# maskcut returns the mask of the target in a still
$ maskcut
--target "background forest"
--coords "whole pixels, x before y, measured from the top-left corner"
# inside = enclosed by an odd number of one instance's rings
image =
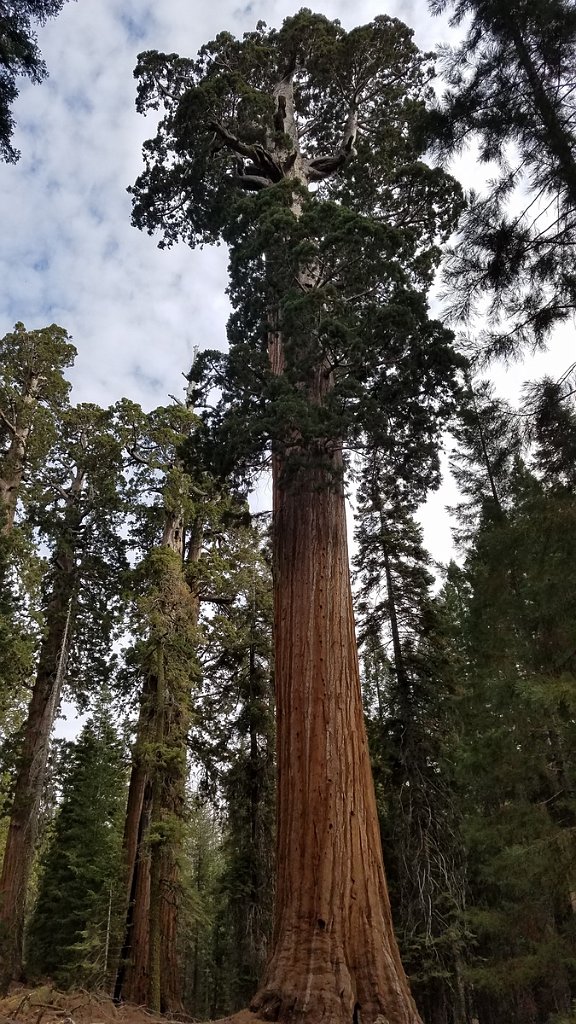
[[[228,357],[210,329],[210,309],[194,317],[194,352],[175,319],[141,315],[134,376],[159,373],[165,388],[110,390],[111,405],[79,400],[106,392],[101,369],[117,339],[73,339],[15,289],[0,354],[0,989],[17,980],[101,991],[155,1010],[212,1019],[245,1006],[255,991],[270,949],[275,867],[275,738],[269,446],[293,421],[315,438],[319,422],[299,405],[299,393],[268,379],[255,341],[266,317],[259,261],[273,237],[278,259],[266,284],[276,289],[285,269],[323,259],[323,311],[293,291],[279,299],[285,334],[296,352],[300,329],[315,319],[338,384],[321,426],[341,431],[353,518],[352,573],[365,714],[395,930],[418,1009],[426,1024],[558,1024],[576,1019],[576,375],[570,342],[576,299],[576,65],[574,0],[435,0],[388,12],[409,22],[411,12],[452,39],[435,55],[419,52],[405,28],[365,3],[366,17],[395,47],[380,49],[371,119],[336,143],[323,119],[340,110],[326,70],[335,52],[343,79],[349,71],[326,19],[342,13],[322,3],[323,20],[301,11],[282,31],[318,41],[315,69],[327,103],[311,90],[305,111],[322,145],[338,154],[309,160],[315,193],[294,227],[255,126],[268,109],[250,75],[276,43],[251,8],[230,24],[222,17],[178,57],[147,50],[138,61],[138,110],[147,113],[144,170],[130,157],[134,224],[159,235],[173,276],[166,302],[177,305],[196,266],[217,257],[185,249],[223,236],[230,250]],[[75,6],[55,1],[0,4],[0,175],[19,175],[32,134],[13,135],[21,76],[45,77],[35,32],[49,17],[53,35]],[[423,539],[437,528],[422,509],[450,464],[454,557],[430,556]],[[234,64],[234,114],[213,120],[201,158],[185,139],[198,137],[209,106],[224,103],[209,70],[226,59]],[[561,369],[537,377],[528,358],[551,346]],[[129,13],[129,37],[156,45],[144,14]],[[503,365],[527,381],[517,401],[504,399]],[[252,32],[237,50],[233,35],[217,39],[195,64],[194,50],[221,29],[241,35]],[[75,375],[76,344],[96,383],[92,392]],[[232,209],[227,146],[237,158],[234,185],[243,194]],[[213,191],[200,187],[203,163],[217,168]],[[154,242],[133,231],[141,248]]]

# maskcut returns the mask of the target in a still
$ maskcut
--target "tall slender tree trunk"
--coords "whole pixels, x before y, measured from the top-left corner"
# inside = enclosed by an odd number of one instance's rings
[[[191,685],[190,674],[184,679],[166,671],[163,656],[159,665],[157,707],[157,740],[162,749],[162,767],[158,765],[155,776],[151,829],[156,831],[151,853],[150,958],[150,981],[149,1004],[151,1009],[163,1012],[177,1012],[182,1010],[182,972],[179,961],[178,936],[181,896],[181,874],[180,861],[183,851],[187,772],[187,742],[191,724]],[[198,596],[185,581],[182,561],[182,575],[179,581],[180,595],[173,598],[180,614],[186,615],[188,628],[194,629],[198,623],[199,605]],[[162,544],[183,560],[184,548],[183,524],[181,520],[175,521],[168,517]],[[187,555],[188,569],[199,560],[201,547],[201,525],[195,521],[191,526]]]
[[[4,414],[2,418],[11,440],[3,462],[0,478],[0,533],[9,534],[13,528],[19,493],[27,463],[28,443],[33,423],[34,409],[37,402],[40,379],[37,373],[29,371],[21,399],[21,405],[13,422]],[[3,521],[1,517],[2,510],[4,514]]]
[[[134,946],[142,943],[142,921],[146,922],[149,897],[145,887],[149,880],[149,863],[142,844],[144,834],[149,825],[151,793],[148,778],[148,771],[142,749],[149,735],[151,709],[150,676],[145,678],[133,754],[123,838],[124,889],[125,897],[125,933],[113,993],[115,1002],[125,998],[137,1003],[145,1000],[137,998],[140,984],[135,980],[131,957],[134,953]],[[139,960],[147,964],[147,947]]]
[[[163,983],[162,943],[163,937],[161,932],[162,904],[166,897],[165,889],[167,861],[171,852],[172,843],[164,831],[165,773],[160,770],[161,760],[165,763],[168,759],[165,740],[165,727],[167,711],[167,700],[163,644],[160,640],[157,652],[157,675],[155,720],[154,725],[157,762],[153,769],[152,778],[151,830],[147,838],[150,846],[150,889],[148,963],[149,980],[147,1004],[152,1011],[160,1012],[162,1007]]]
[[[510,14],[506,21],[519,63],[525,74],[531,90],[532,101],[540,117],[548,147],[557,162],[558,173],[563,182],[571,204],[576,203],[576,160],[573,150],[573,137],[566,125],[562,123],[558,111],[545,86],[514,14]]]
[[[62,527],[54,558],[53,588],[45,610],[45,634],[41,646],[33,690],[22,732],[21,745],[7,840],[0,879],[0,992],[5,992],[11,980],[18,980],[22,974],[26,899],[38,827],[38,813],[45,777],[51,731],[59,703],[71,637],[71,617],[73,600],[78,580],[78,536],[85,512],[81,502],[86,472],[78,468],[68,490]]]
[[[181,877],[180,860],[182,850],[187,774],[187,740],[190,727],[190,686],[171,667],[161,639],[157,645],[155,670],[147,675],[131,779],[124,837],[125,882],[128,895],[125,939],[113,996],[163,1012],[177,1012],[182,1009],[182,991],[183,973],[180,968],[178,949]],[[161,547],[177,556],[159,589],[159,600],[171,629],[195,627],[198,617],[198,599],[184,579],[182,522],[179,514],[167,514]],[[188,548],[188,563],[197,561],[200,553],[200,528],[195,524]],[[157,751],[154,759],[141,753],[148,747]]]
[[[250,1007],[266,1020],[318,1023],[374,1024],[380,1014],[389,1024],[417,1024],[419,1019],[400,960],[394,935],[384,871],[373,783],[363,715],[349,572],[341,452],[336,445],[332,451],[311,453],[295,479],[282,482],[283,465],[276,459],[274,523],[275,667],[278,738],[278,787],[277,886],[273,950],[261,988]]]
[[[59,567],[56,585],[46,611],[46,634],[41,649],[35,682],[22,735],[21,748],[8,834],[0,880],[0,991],[5,992],[11,980],[19,980],[22,973],[26,899],[37,833],[39,807],[45,775],[51,732],[60,697],[70,638],[71,607],[76,580],[75,561],[68,550],[61,549],[57,557]]]
[[[140,1005],[145,1005],[148,999],[149,979],[149,925],[150,903],[150,851],[148,842],[153,796],[151,782],[147,772],[144,784],[137,834],[137,849],[127,914],[126,935],[115,990],[115,999],[124,1000]]]

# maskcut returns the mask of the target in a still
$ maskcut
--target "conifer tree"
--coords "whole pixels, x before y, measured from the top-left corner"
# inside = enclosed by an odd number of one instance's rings
[[[61,800],[49,842],[41,860],[39,891],[28,931],[27,946],[27,964],[29,973],[47,976],[63,987],[106,988],[117,951],[122,822],[126,790],[126,775],[124,750],[109,709],[110,693],[102,693],[97,710],[84,727],[77,741],[67,746]]]
[[[200,555],[201,519],[177,450],[193,430],[194,416],[187,408],[176,405],[145,416],[137,406],[125,401],[117,410],[134,464],[136,490],[151,486],[160,493],[160,500],[141,509],[147,534],[154,537],[137,571],[135,631],[141,636],[133,655],[142,679],[141,706],[134,749],[124,834],[125,896],[125,938],[115,985],[115,999],[126,998],[160,1011],[181,1009],[181,971],[178,954],[179,924],[187,774],[187,743],[191,724],[192,696],[196,675],[198,595],[187,575]]]
[[[38,47],[33,25],[44,24],[47,19],[56,16],[61,10],[66,0],[4,0],[0,12],[0,157],[8,162],[16,162],[21,154],[12,146],[11,139],[14,127],[14,119],[9,108],[18,95],[16,81],[18,77],[25,76],[35,83],[42,81],[47,76],[47,70]]]
[[[471,140],[478,143],[481,162],[498,162],[497,176],[490,181],[484,195],[471,194],[471,204],[461,223],[461,234],[447,267],[448,296],[453,315],[464,320],[489,301],[490,323],[479,339],[486,353],[516,354],[529,344],[544,344],[552,327],[572,317],[576,301],[576,280],[572,271],[576,243],[574,212],[576,208],[576,125],[574,47],[576,40],[576,4],[571,0],[429,0],[432,11],[453,10],[453,24],[468,23],[464,41],[455,49],[445,48],[442,55],[449,88],[431,120],[430,128],[442,155],[453,154]]]
[[[65,331],[55,325],[29,332],[18,322],[13,331],[0,340],[0,680],[0,727],[5,733],[10,718],[19,705],[33,668],[34,632],[26,607],[32,600],[27,585],[34,573],[31,568],[30,526],[24,510],[16,520],[17,506],[25,501],[29,482],[35,478],[55,439],[57,417],[68,401],[69,384],[64,377],[64,370],[73,362],[75,351]]]
[[[453,180],[423,164],[414,131],[423,111],[430,68],[401,22],[384,17],[347,34],[339,24],[304,10],[275,31],[260,25],[240,42],[225,32],[201,49],[197,61],[150,52],[140,55],[138,109],[165,108],[156,138],[145,144],[146,167],[133,189],[135,224],[151,231],[160,229],[164,246],[181,238],[193,245],[225,239],[231,250],[231,358],[207,355],[196,371],[211,365],[225,392],[218,418],[224,448],[223,469],[253,464],[272,442],[274,483],[275,672],[278,725],[278,815],[276,908],[272,955],[251,1009],[270,1019],[315,1022],[319,1020],[372,1022],[383,1013],[392,1024],[417,1020],[392,931],[362,712],[347,555],[343,483],[343,449],[367,430],[387,436],[391,417],[412,417],[423,437],[432,438],[451,391],[456,366],[448,332],[428,317],[425,294],[438,258],[437,238],[452,229],[461,195]]]
[[[228,924],[220,881],[224,867],[222,852],[222,835],[218,817],[204,799],[193,793],[190,803],[184,882],[186,897],[186,910],[183,933],[183,945],[184,1003],[188,1012],[198,1019],[214,1019],[231,1008],[230,987],[230,973],[228,969]]]
[[[450,467],[463,500],[453,511],[458,525],[455,533],[456,541],[464,544],[473,537],[481,522],[489,520],[495,524],[503,522],[509,505],[515,469],[521,457],[522,439],[518,416],[507,402],[495,396],[493,385],[487,381],[476,381],[468,377],[466,390],[463,395],[458,417],[451,423],[451,432],[457,444],[450,461]]]
[[[275,808],[274,730],[271,653],[272,598],[270,572],[260,530],[231,520],[218,547],[223,579],[219,582],[220,602],[205,619],[200,653],[203,682],[197,701],[197,722],[191,734],[192,751],[198,765],[202,767],[207,784],[223,801],[222,873],[219,881],[220,915],[214,924],[221,932],[220,947],[228,976],[214,1013],[227,1012],[245,1005],[255,988],[267,958],[271,934]]]
[[[462,973],[463,955],[464,858],[450,754],[455,732],[454,703],[454,676],[439,609],[431,594],[430,560],[422,545],[422,531],[413,518],[418,498],[418,476],[403,487],[395,467],[375,453],[364,469],[358,490],[357,553],[355,557],[365,701],[371,752],[376,773],[378,802],[400,944],[422,1018],[431,1024],[466,1021],[466,1011]]]
[[[89,659],[92,686],[97,681],[99,669],[106,669],[125,557],[118,531],[124,512],[120,484],[122,466],[121,447],[113,431],[109,412],[87,404],[65,411],[59,421],[59,437],[35,483],[33,518],[41,534],[53,550],[43,583],[43,631],[27,713],[19,737],[8,834],[0,881],[0,986],[5,989],[12,978],[19,978],[22,969],[23,941],[28,880],[31,868],[38,825],[38,809],[43,786],[51,730],[65,682]],[[91,635],[99,638],[99,646],[92,644],[90,650],[83,641],[81,628],[98,616],[98,626]]]
[[[575,368],[572,364],[559,380],[548,378],[524,386],[524,413],[526,420],[528,439],[535,445],[534,460],[536,470],[547,486],[556,493],[576,494],[576,418],[573,400],[575,383]]]
[[[547,448],[537,451],[538,476],[525,464],[531,449],[511,455],[506,430],[500,432],[501,451],[494,442],[510,414],[500,403],[502,415],[492,434],[490,460],[479,443],[478,420],[488,426],[485,414],[496,406],[490,395],[480,400],[461,438],[469,438],[459,457],[469,480],[477,480],[467,497],[477,510],[466,518],[477,525],[468,534],[464,570],[451,569],[444,597],[454,623],[454,653],[459,660],[464,699],[461,703],[461,742],[456,751],[456,770],[461,791],[468,859],[468,920],[476,939],[467,971],[474,1012],[482,1023],[513,1019],[526,1022],[568,1012],[574,995],[572,979],[576,953],[573,938],[573,880],[575,791],[573,782],[574,742],[572,703],[574,668],[574,600],[576,577],[571,539],[575,499],[562,477],[555,477],[550,441],[563,435],[554,431],[554,406],[545,390],[535,423]],[[571,419],[571,408],[557,409],[557,415]],[[550,476],[543,470],[550,459]]]
[[[62,373],[74,361],[75,351],[65,331],[56,325],[28,332],[22,323],[16,323],[14,331],[0,340],[0,508],[3,514],[2,533],[9,533],[13,528],[17,505],[25,473],[33,477],[45,459],[55,436],[55,414],[67,404],[70,386]]]

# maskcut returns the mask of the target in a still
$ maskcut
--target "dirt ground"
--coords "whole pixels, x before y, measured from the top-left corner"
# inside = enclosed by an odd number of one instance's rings
[[[117,1007],[108,996],[81,990],[62,993],[47,984],[34,988],[13,985],[8,996],[0,1001],[0,1024],[151,1024],[172,1021],[176,1024],[194,1024],[195,1019],[185,1015],[171,1018],[150,1012],[143,1007],[127,1004]],[[231,1017],[224,1018],[216,1022],[203,1022],[203,1024],[259,1024],[258,1019],[246,1009]]]

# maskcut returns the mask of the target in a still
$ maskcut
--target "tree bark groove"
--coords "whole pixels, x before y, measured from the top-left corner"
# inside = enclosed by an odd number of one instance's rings
[[[332,453],[309,454],[294,480],[282,487],[282,466],[277,459],[274,515],[275,667],[278,728],[278,872],[273,950],[261,988],[249,1007],[262,1019],[312,1024],[321,1021],[373,1024],[380,1014],[390,1024],[418,1024],[420,1019],[411,997],[394,936],[384,871],[374,790],[364,724],[348,562],[344,495],[341,483],[342,457],[338,448]]]
[[[71,608],[76,580],[75,556],[64,543],[58,548],[57,561],[60,566],[52,595],[46,611],[46,633],[41,647],[36,676],[22,734],[21,747],[7,838],[0,878],[0,993],[5,993],[11,981],[21,979],[23,967],[25,912],[38,828],[38,814],[46,771],[51,732],[58,707],[65,673],[71,630]]]

